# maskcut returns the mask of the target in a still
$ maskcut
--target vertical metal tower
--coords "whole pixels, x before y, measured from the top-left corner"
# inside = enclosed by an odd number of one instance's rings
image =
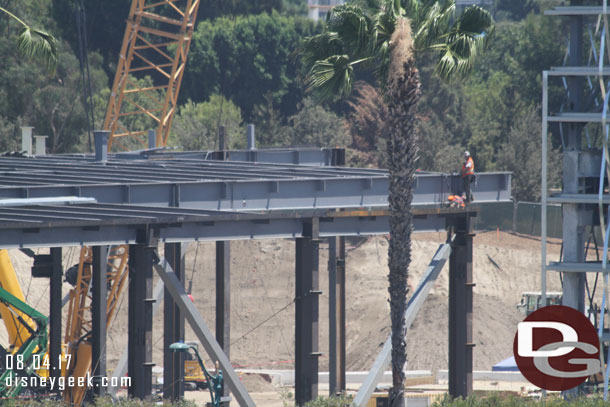
[[[569,44],[563,67],[553,67],[543,73],[542,130],[542,263],[541,270],[542,302],[546,303],[546,271],[551,270],[563,273],[563,305],[585,312],[585,289],[587,272],[604,274],[604,301],[599,319],[599,330],[600,340],[610,340],[603,327],[608,280],[606,265],[608,241],[606,226],[605,208],[610,201],[610,195],[604,189],[605,174],[608,170],[608,130],[607,117],[608,95],[607,82],[610,77],[610,69],[606,67],[608,59],[609,42],[607,0],[603,0],[600,6],[583,6],[582,1],[572,0],[569,6],[556,7],[546,11],[546,15],[569,18]],[[547,158],[548,124],[558,122],[563,149],[562,193],[549,195],[547,181]],[[546,203],[561,203],[563,212],[563,261],[546,263],[547,220]],[[600,262],[587,262],[585,256],[585,235],[599,225],[604,232],[604,260]],[[549,112],[549,80],[553,76],[562,82],[566,92],[566,100],[558,112]],[[586,63],[583,57],[583,38],[589,38],[589,55]],[[597,131],[600,135],[597,142],[590,137],[590,131]],[[605,397],[607,397],[608,373],[606,369],[605,374]]]

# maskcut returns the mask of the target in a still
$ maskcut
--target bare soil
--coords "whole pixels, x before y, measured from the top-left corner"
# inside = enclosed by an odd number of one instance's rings
[[[293,368],[294,354],[294,241],[286,240],[235,241],[231,245],[231,359],[237,367],[288,369]],[[523,317],[516,308],[523,291],[540,291],[540,239],[495,232],[477,233],[474,239],[473,269],[474,277],[474,363],[475,370],[490,370],[493,364],[511,355],[513,339],[517,324]],[[389,333],[389,312],[387,286],[387,238],[380,236],[368,239],[350,239],[348,243],[347,276],[347,364],[348,370],[368,370]],[[448,326],[448,267],[446,266],[408,334],[408,369],[426,369],[434,371],[447,368]],[[192,293],[197,307],[211,330],[215,325],[215,244],[201,243],[189,245],[186,262],[187,288],[192,283]],[[48,314],[48,280],[30,278],[31,259],[17,251],[10,251],[11,256],[29,304]],[[434,252],[447,236],[441,233],[415,234],[409,280],[412,289],[416,286]],[[320,370],[326,370],[328,363],[328,310],[327,245],[320,244],[319,278],[320,288],[324,292],[320,299]],[[108,367],[112,370],[127,344],[127,292],[125,292],[116,318],[111,324],[108,340]],[[163,336],[162,306],[154,321],[154,362],[162,366]],[[271,385],[263,379],[244,378],[246,385],[256,391],[271,389]],[[77,262],[78,249],[73,248],[64,250],[64,265],[69,266]],[[548,244],[549,261],[559,258],[560,245],[556,240]],[[549,273],[548,290],[561,290],[557,275]],[[186,340],[197,340],[191,329],[187,328]],[[64,284],[64,294],[71,286]]]

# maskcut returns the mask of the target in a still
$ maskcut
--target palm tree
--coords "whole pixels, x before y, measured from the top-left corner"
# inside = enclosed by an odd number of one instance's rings
[[[30,60],[36,59],[43,63],[50,74],[54,74],[57,63],[57,51],[55,38],[50,34],[42,30],[34,29],[22,20],[4,8],[0,7],[0,12],[2,12],[20,24],[21,28],[17,40],[17,45],[20,55]]]
[[[350,95],[356,73],[355,68],[373,71],[387,103],[390,117],[387,149],[390,178],[389,195],[390,221],[390,241],[388,253],[390,308],[392,339],[392,358],[393,386],[390,392],[390,406],[395,407],[404,406],[404,368],[406,361],[406,330],[405,321],[408,269],[411,258],[411,239],[412,223],[411,206],[417,151],[415,135],[416,119],[415,111],[421,90],[418,72],[414,65],[416,55],[427,50],[439,54],[435,72],[443,79],[470,73],[477,56],[484,48],[494,28],[493,19],[488,12],[476,6],[468,7],[458,18],[455,14],[455,0],[357,0],[351,3],[334,8],[328,16],[323,33],[306,39],[300,53],[308,72],[306,80],[308,87],[321,100],[336,100]]]

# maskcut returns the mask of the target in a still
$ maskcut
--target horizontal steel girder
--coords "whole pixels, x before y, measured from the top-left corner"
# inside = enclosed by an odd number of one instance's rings
[[[338,208],[387,207],[389,180],[387,176],[379,175],[370,176],[339,173],[336,177],[267,179],[247,180],[206,180],[198,182],[162,182],[92,183],[82,184],[50,183],[46,185],[8,185],[0,179],[0,199],[35,198],[62,196],[72,196],[92,198],[102,203],[127,204],[164,207],[169,206],[185,208],[232,211],[330,209]],[[423,174],[417,176],[413,205],[431,205],[445,203],[448,195],[458,192],[461,179],[457,176],[441,174]],[[510,200],[510,173],[479,173],[473,190],[475,201],[479,203],[506,201]]]
[[[389,233],[389,212],[360,210],[356,211],[300,214],[232,214],[208,212],[207,216],[180,215],[181,209],[172,209],[176,214],[172,216],[166,215],[161,217],[158,223],[145,216],[138,218],[125,218],[118,221],[72,219],[64,221],[49,221],[32,223],[16,222],[1,222],[0,248],[27,248],[59,246],[135,244],[139,229],[147,228],[154,231],[155,238],[165,243],[198,241],[237,240],[277,238],[295,238],[314,235],[320,237],[345,236],[363,236],[385,234]],[[419,232],[440,231],[445,230],[447,216],[463,216],[464,210],[446,209],[414,209],[414,229]],[[314,229],[305,225],[312,223],[310,219],[314,219]]]

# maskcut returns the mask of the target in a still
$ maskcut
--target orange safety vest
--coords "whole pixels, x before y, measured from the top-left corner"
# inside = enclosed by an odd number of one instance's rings
[[[462,177],[465,177],[469,175],[473,175],[474,173],[474,162],[472,158],[473,157],[468,157],[468,158],[463,164],[461,169]],[[468,163],[470,165],[467,167]]]

